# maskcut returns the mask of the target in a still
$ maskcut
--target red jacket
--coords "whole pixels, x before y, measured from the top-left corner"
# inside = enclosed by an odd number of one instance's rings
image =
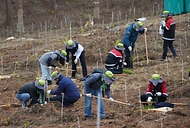
[[[158,83],[157,87],[156,85],[155,87],[151,81],[149,81],[148,87],[146,91],[146,94],[150,94],[150,95],[154,96],[156,92],[160,92],[166,95],[168,95],[167,92],[166,87],[166,83],[164,80],[162,83]]]

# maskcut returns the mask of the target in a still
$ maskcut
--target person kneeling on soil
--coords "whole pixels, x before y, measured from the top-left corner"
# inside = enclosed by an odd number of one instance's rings
[[[162,80],[162,79],[159,74],[153,74],[151,79],[149,81],[148,87],[146,91],[146,94],[141,95],[141,102],[153,102],[157,103],[166,101],[166,100],[168,96],[166,88],[166,82]]]
[[[98,97],[102,98],[102,93],[101,88],[105,88],[107,90],[106,93],[106,94],[110,101],[114,101],[110,94],[110,85],[115,81],[114,74],[110,71],[106,71],[106,72],[102,74],[103,73],[94,73],[87,77],[84,83],[84,91],[85,95],[84,100],[84,115],[86,120],[88,120],[90,119],[92,115],[91,111],[92,107],[92,99],[93,95],[96,96],[100,96]],[[103,119],[107,118],[107,117],[104,110],[104,102],[101,98],[100,103],[100,117]]]
[[[22,102],[22,107],[27,107],[27,103],[30,99],[32,99],[29,105],[28,106],[29,107],[30,107],[35,104],[38,103],[42,105],[45,103],[45,94],[44,92],[47,87],[47,85],[46,85],[44,80],[40,79],[41,80],[37,80],[34,82],[29,83],[20,88],[18,92],[17,93],[16,98]]]
[[[114,49],[110,50],[106,60],[105,62],[105,66],[107,70],[109,70],[114,74],[120,74],[122,73],[123,63],[123,55],[122,51],[125,50],[124,45],[121,43],[117,43]]]
[[[62,103],[63,101],[63,105],[66,107],[71,106],[80,98],[80,94],[76,86],[73,81],[69,78],[66,77],[62,75],[58,71],[54,71],[51,76],[52,76],[52,80],[55,80],[57,85],[58,85],[58,86],[57,90],[49,90],[48,89],[47,94],[57,95],[55,97],[51,97],[50,100],[51,101],[58,101]],[[63,93],[65,94],[62,94]]]

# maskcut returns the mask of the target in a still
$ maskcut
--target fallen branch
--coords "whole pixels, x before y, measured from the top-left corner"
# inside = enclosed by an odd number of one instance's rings
[[[21,107],[21,104],[12,103],[10,104],[1,104],[0,107]]]

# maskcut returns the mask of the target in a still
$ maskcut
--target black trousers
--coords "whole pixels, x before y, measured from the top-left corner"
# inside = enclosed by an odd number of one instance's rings
[[[127,64],[128,65],[124,67],[127,68],[133,68],[133,60],[132,56],[134,55],[132,55],[134,47],[133,45],[132,47],[132,51],[129,51],[128,46],[126,45],[124,45],[125,49],[125,61]]]
[[[159,97],[155,97],[155,96],[152,97],[153,98],[153,101],[160,103],[159,102],[163,102],[166,101],[167,97],[166,95],[163,95],[163,94],[160,96]],[[142,102],[146,102],[148,98],[148,96],[146,94],[142,94],[140,98],[141,98],[141,100]],[[157,99],[156,99],[157,98]],[[156,101],[157,100],[157,101]]]
[[[81,97],[68,97],[67,95],[61,94],[59,95],[54,96],[56,97],[52,97],[51,96],[50,101],[58,101],[62,103],[62,96],[63,98],[63,105],[66,107],[73,105],[76,101],[79,101],[77,100]]]
[[[80,61],[82,68],[83,77],[86,77],[87,75],[87,71],[85,57],[85,51],[82,51],[82,52],[79,58],[80,60]],[[76,63],[75,65],[74,61],[76,58],[77,57],[72,55],[72,71],[73,69],[72,73],[72,77],[75,77],[76,75],[77,70],[76,67]]]

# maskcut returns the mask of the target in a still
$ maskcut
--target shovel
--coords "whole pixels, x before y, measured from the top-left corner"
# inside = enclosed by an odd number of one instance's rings
[[[111,101],[117,103],[121,104],[135,107],[133,104],[131,104],[119,101],[115,100]],[[110,100],[106,98],[100,97],[93,95],[91,96],[94,98],[99,98],[103,100],[110,101]],[[85,95],[86,97],[86,94],[82,94]]]

